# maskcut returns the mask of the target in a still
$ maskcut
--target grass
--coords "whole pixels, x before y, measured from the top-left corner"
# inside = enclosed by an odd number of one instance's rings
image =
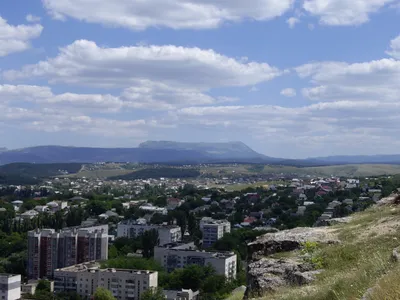
[[[239,291],[232,295],[228,298],[225,300],[242,300],[244,296],[245,292],[243,291]]]
[[[389,165],[385,164],[381,165],[377,164],[355,164],[353,165],[340,165],[334,166],[308,167],[302,168],[291,166],[266,165],[257,172],[255,173],[264,174],[295,174],[299,175],[324,176],[329,176],[360,177],[370,176],[389,175],[400,174],[400,165]],[[234,174],[239,175],[239,174],[248,175],[255,174],[254,169],[249,165],[224,166],[216,165],[214,166],[208,166],[201,169],[201,173],[210,173],[216,175],[230,175]]]
[[[324,270],[313,284],[306,286],[294,286],[284,288],[275,293],[267,295],[262,299],[274,300],[351,300],[360,299],[369,288],[376,286],[369,299],[373,300],[384,299],[400,299],[400,280],[398,276],[400,270],[400,266],[391,260],[392,250],[400,245],[400,232],[396,230],[400,222],[400,208],[383,207],[371,209],[363,213],[357,214],[349,224],[343,224],[336,226],[338,236],[342,243],[335,245],[321,245],[318,255],[322,258]]]

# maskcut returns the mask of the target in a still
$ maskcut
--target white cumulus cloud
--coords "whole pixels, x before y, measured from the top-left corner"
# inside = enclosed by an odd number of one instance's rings
[[[319,18],[320,19],[320,23],[324,25],[337,26],[359,25],[369,21],[370,15],[377,12],[388,4],[398,3],[398,0],[355,0],[351,1],[347,0],[305,0],[303,4],[304,10],[310,14]]]
[[[29,22],[36,23],[41,21],[41,18],[37,16],[30,14],[29,13],[26,17],[26,20]]]
[[[286,97],[295,97],[297,94],[295,89],[291,88],[285,88],[287,89],[283,89],[280,94]]]
[[[237,86],[247,86],[270,80],[282,74],[280,70],[271,66],[266,63],[250,62],[243,63],[235,59],[219,54],[212,50],[205,50],[198,48],[189,48],[173,46],[137,46],[113,48],[100,47],[93,42],[85,40],[80,40],[60,49],[60,53],[54,58],[31,65],[24,66],[21,70],[12,70],[4,72],[3,76],[9,80],[25,78],[48,78],[51,83],[61,82],[75,84],[109,87],[128,87],[134,85],[143,80],[162,83],[187,88],[208,89],[216,87]]]
[[[393,57],[400,60],[400,35],[394,39],[390,42],[390,50],[386,53]]]
[[[288,27],[292,29],[296,26],[296,24],[300,22],[300,19],[299,19],[295,17],[290,17],[292,18],[287,19],[286,23],[290,26]]]
[[[7,21],[0,16],[0,57],[8,55],[12,53],[24,51],[30,48],[30,41],[40,36],[43,29],[41,25],[37,24],[33,25],[20,25],[14,26],[7,23]]]
[[[116,1],[102,0],[43,0],[43,5],[52,16],[56,19],[64,20],[68,17],[91,23],[98,23],[108,26],[119,27],[123,27],[135,30],[143,30],[149,27],[167,27],[177,29],[202,29],[215,28],[220,26],[226,22],[237,22],[247,19],[260,21],[269,20],[282,15],[292,7],[294,0],[252,0],[250,4],[242,0],[149,0],[143,1],[121,0]]]

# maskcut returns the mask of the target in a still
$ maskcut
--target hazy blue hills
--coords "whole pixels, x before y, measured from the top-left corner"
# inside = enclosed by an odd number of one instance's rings
[[[136,148],[102,148],[80,147],[50,146],[41,146],[12,150],[2,149],[0,152],[0,165],[19,162],[42,164],[55,163],[85,163],[108,162],[126,162],[172,164],[221,163],[250,163],[297,166],[301,167],[331,165],[348,164],[400,164],[400,155],[351,156],[334,156],[303,159],[288,159],[268,157],[255,151],[241,142],[209,143],[185,143],[166,141],[149,141],[141,144]]]
[[[74,163],[118,162],[129,162],[150,163],[155,162],[160,163],[164,163],[176,161],[189,161],[194,162],[208,160],[207,156],[200,152],[194,151],[167,149],[124,148],[101,148],[79,147],[49,146],[39,146],[15,150],[11,150],[0,153],[0,164],[7,164],[17,162],[42,163],[63,163],[67,162]]]
[[[166,141],[148,141],[139,145],[139,148],[152,149],[168,149],[181,151],[185,150],[188,151],[197,151],[202,153],[212,159],[238,159],[242,158],[247,159],[271,159],[255,151],[242,142],[235,142],[213,143],[189,143]]]

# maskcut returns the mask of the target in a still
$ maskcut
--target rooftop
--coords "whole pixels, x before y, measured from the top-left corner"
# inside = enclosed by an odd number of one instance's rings
[[[89,263],[85,263],[71,266],[63,268],[57,269],[54,271],[63,272],[108,272],[112,273],[119,272],[131,273],[142,274],[153,274],[158,272],[156,271],[143,270],[129,269],[107,268],[103,269],[100,268],[100,264],[96,262],[87,262]]]

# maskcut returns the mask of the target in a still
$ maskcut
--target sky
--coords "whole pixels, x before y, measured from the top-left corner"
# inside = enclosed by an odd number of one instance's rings
[[[400,0],[114,0],[2,0],[0,4],[0,135],[0,146],[12,149],[40,145],[56,145],[102,147],[134,147],[147,140],[170,140],[184,142],[214,142],[241,141],[259,152],[270,156],[292,158],[338,155],[400,154]]]

